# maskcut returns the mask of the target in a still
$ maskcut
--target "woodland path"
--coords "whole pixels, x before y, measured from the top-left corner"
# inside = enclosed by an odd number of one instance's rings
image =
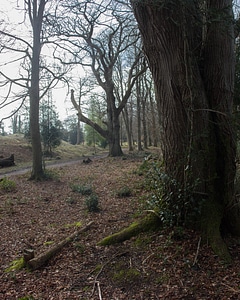
[[[87,158],[84,156],[79,158],[70,160],[63,160],[65,161],[58,160],[50,161],[46,162],[46,168],[50,168],[61,167],[71,165],[73,165],[82,161]],[[26,173],[31,170],[32,167],[31,166],[21,167],[18,168],[17,164],[16,166],[9,168],[4,168],[5,172],[1,173],[0,174],[0,179],[6,176],[11,175],[21,175]],[[100,154],[102,155],[96,155],[90,156],[88,157],[92,160],[107,157],[107,152],[105,153]],[[1,170],[0,171],[3,171],[3,167]]]

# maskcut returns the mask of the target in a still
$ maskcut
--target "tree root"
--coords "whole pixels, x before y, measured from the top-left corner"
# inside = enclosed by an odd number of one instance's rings
[[[162,226],[162,222],[156,214],[149,214],[142,219],[131,224],[129,227],[125,228],[119,232],[118,232],[106,237],[99,242],[98,241],[98,245],[103,246],[112,245],[118,243],[120,243],[133,237],[137,235],[142,232],[145,232],[158,229]]]
[[[223,218],[224,210],[223,211],[223,206],[218,203],[215,201],[208,201],[203,211],[202,222],[202,230],[205,237],[205,238],[217,256],[226,263],[229,264],[232,262],[232,259],[226,244],[225,243],[221,235],[220,229]]]

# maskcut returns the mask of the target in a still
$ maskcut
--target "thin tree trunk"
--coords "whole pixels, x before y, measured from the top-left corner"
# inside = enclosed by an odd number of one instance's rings
[[[81,133],[80,128],[80,120],[78,116],[77,125],[77,139],[76,144],[79,145],[80,143],[80,131]]]
[[[146,104],[146,99],[147,98],[143,97],[141,102],[142,106],[141,104],[142,110],[142,120],[143,136],[143,145],[144,149],[147,149],[148,148],[148,144],[147,139],[148,141],[147,123],[147,119]]]
[[[151,131],[153,138],[153,146],[156,147],[158,146],[157,131],[156,120],[155,116],[156,110],[154,109],[153,98],[151,94],[150,95],[150,109],[152,118],[151,120],[152,122]]]
[[[39,122],[39,106],[40,98],[39,85],[40,77],[39,79],[40,67],[40,59],[41,45],[40,36],[41,32],[42,24],[43,13],[45,5],[45,0],[41,0],[39,6],[37,5],[38,1],[34,0],[33,3],[32,24],[33,32],[33,44],[32,63],[31,77],[30,98],[30,127],[32,147],[32,151],[33,159],[32,168],[31,179],[38,179],[42,178],[43,174],[42,155],[41,140]]]
[[[141,130],[141,108],[140,91],[140,85],[139,78],[136,83],[136,89],[137,107],[137,150],[139,151],[143,151],[141,140],[142,135]]]
[[[125,124],[127,139],[128,145],[128,149],[130,152],[133,151],[133,146],[132,135],[130,122],[131,122],[129,118],[129,115],[127,106],[126,105],[122,112],[123,116],[123,119]]]

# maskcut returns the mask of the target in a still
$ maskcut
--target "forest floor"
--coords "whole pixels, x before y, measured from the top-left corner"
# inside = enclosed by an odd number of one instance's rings
[[[232,238],[226,240],[233,258],[233,265],[225,265],[213,253],[207,244],[202,243],[199,233],[179,228],[172,228],[140,235],[124,243],[105,247],[96,245],[101,239],[120,230],[142,216],[146,208],[145,203],[149,196],[145,188],[144,176],[140,176],[139,168],[143,161],[143,155],[126,155],[122,158],[96,157],[88,164],[84,164],[80,159],[73,164],[52,168],[52,180],[40,182],[29,181],[30,172],[19,175],[7,175],[7,179],[15,182],[16,187],[7,192],[0,189],[0,223],[1,231],[0,254],[0,299],[13,300],[72,300],[76,299],[109,300],[187,299],[214,299],[218,300],[233,299],[240,299],[240,250],[238,241]],[[93,222],[89,229],[62,249],[42,267],[34,271],[24,269],[5,272],[11,263],[22,256],[25,248],[33,247],[36,255],[46,251],[51,247],[91,221]],[[90,187],[98,197],[100,210],[96,212],[88,212],[85,201],[89,197],[75,191],[73,187]],[[123,190],[131,191],[131,196],[123,197]],[[14,156],[18,158],[17,147]],[[20,154],[26,159],[23,154],[23,149]]]

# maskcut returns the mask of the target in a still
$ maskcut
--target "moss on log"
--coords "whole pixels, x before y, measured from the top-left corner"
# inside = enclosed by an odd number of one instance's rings
[[[140,233],[159,229],[159,227],[163,225],[159,218],[156,214],[148,214],[148,215],[138,221],[134,222],[128,227],[118,232],[106,237],[99,242],[98,241],[98,245],[104,246],[111,245],[118,243],[120,243],[133,237],[138,235]]]

